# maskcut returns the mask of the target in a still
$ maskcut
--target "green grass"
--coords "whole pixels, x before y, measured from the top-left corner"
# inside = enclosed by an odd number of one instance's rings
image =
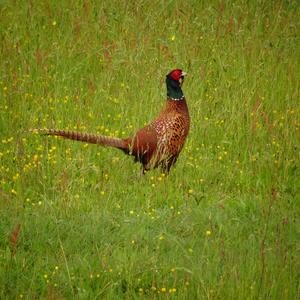
[[[111,1],[86,1],[0,1],[0,134],[0,299],[300,299],[300,217],[300,168],[299,45],[300,11],[298,1],[223,1]],[[189,106],[192,123],[189,137],[176,165],[166,179],[157,169],[140,177],[140,166],[117,150],[32,134],[30,128],[49,128],[68,129],[124,137],[132,134],[155,117],[165,102],[165,76],[172,68],[181,68],[189,73],[183,87]]]

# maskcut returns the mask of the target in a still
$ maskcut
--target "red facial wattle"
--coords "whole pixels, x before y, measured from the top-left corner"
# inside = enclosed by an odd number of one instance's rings
[[[182,76],[182,70],[178,69],[177,69],[173,71],[170,75],[174,80],[179,81],[179,80]]]

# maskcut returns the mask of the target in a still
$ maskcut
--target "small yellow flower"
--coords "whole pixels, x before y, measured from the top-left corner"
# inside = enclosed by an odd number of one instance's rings
[[[170,41],[175,41],[176,37],[175,35],[172,35],[170,39],[172,40]]]
[[[53,26],[56,26],[57,24],[58,23],[54,20],[52,23]]]
[[[165,238],[162,234],[159,238],[159,240],[164,240]]]
[[[100,192],[101,196],[104,196],[105,192],[103,191]]]
[[[190,194],[194,193],[193,192],[193,189],[189,189],[188,192]]]
[[[166,288],[164,286],[162,289],[161,287],[161,292],[166,292]]]
[[[211,231],[209,230],[207,230],[206,233],[207,236],[210,236],[211,235]]]
[[[19,173],[15,173],[17,174],[13,176],[13,180],[15,181],[19,178],[20,174]]]
[[[15,195],[17,195],[17,191],[15,189],[11,189],[11,193]]]

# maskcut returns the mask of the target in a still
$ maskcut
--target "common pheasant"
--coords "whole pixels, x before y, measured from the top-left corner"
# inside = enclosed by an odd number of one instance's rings
[[[183,147],[189,131],[190,119],[187,104],[181,88],[186,73],[179,69],[175,69],[166,76],[167,96],[166,106],[161,111],[158,117],[151,123],[138,131],[132,137],[122,138],[118,138],[99,135],[95,135],[55,129],[46,129],[41,131],[46,135],[59,136],[69,139],[111,147],[117,148],[129,155],[134,156],[136,162],[141,162],[143,173],[153,168],[160,166],[163,173],[168,174],[171,168],[175,163]]]

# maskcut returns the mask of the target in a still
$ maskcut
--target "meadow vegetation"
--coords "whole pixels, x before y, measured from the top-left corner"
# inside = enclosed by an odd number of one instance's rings
[[[300,108],[299,104],[300,62],[299,30],[300,12],[298,1],[63,1],[0,1],[0,299],[9,299],[300,299],[300,258],[299,238],[300,232],[300,153]],[[58,128],[123,137],[130,135],[153,119],[165,103],[165,75],[174,68],[181,68],[189,73],[183,87],[189,106],[192,124],[187,143],[170,175],[166,177],[156,169],[141,177],[139,164],[134,164],[131,158],[116,150],[34,134],[30,128]]]

